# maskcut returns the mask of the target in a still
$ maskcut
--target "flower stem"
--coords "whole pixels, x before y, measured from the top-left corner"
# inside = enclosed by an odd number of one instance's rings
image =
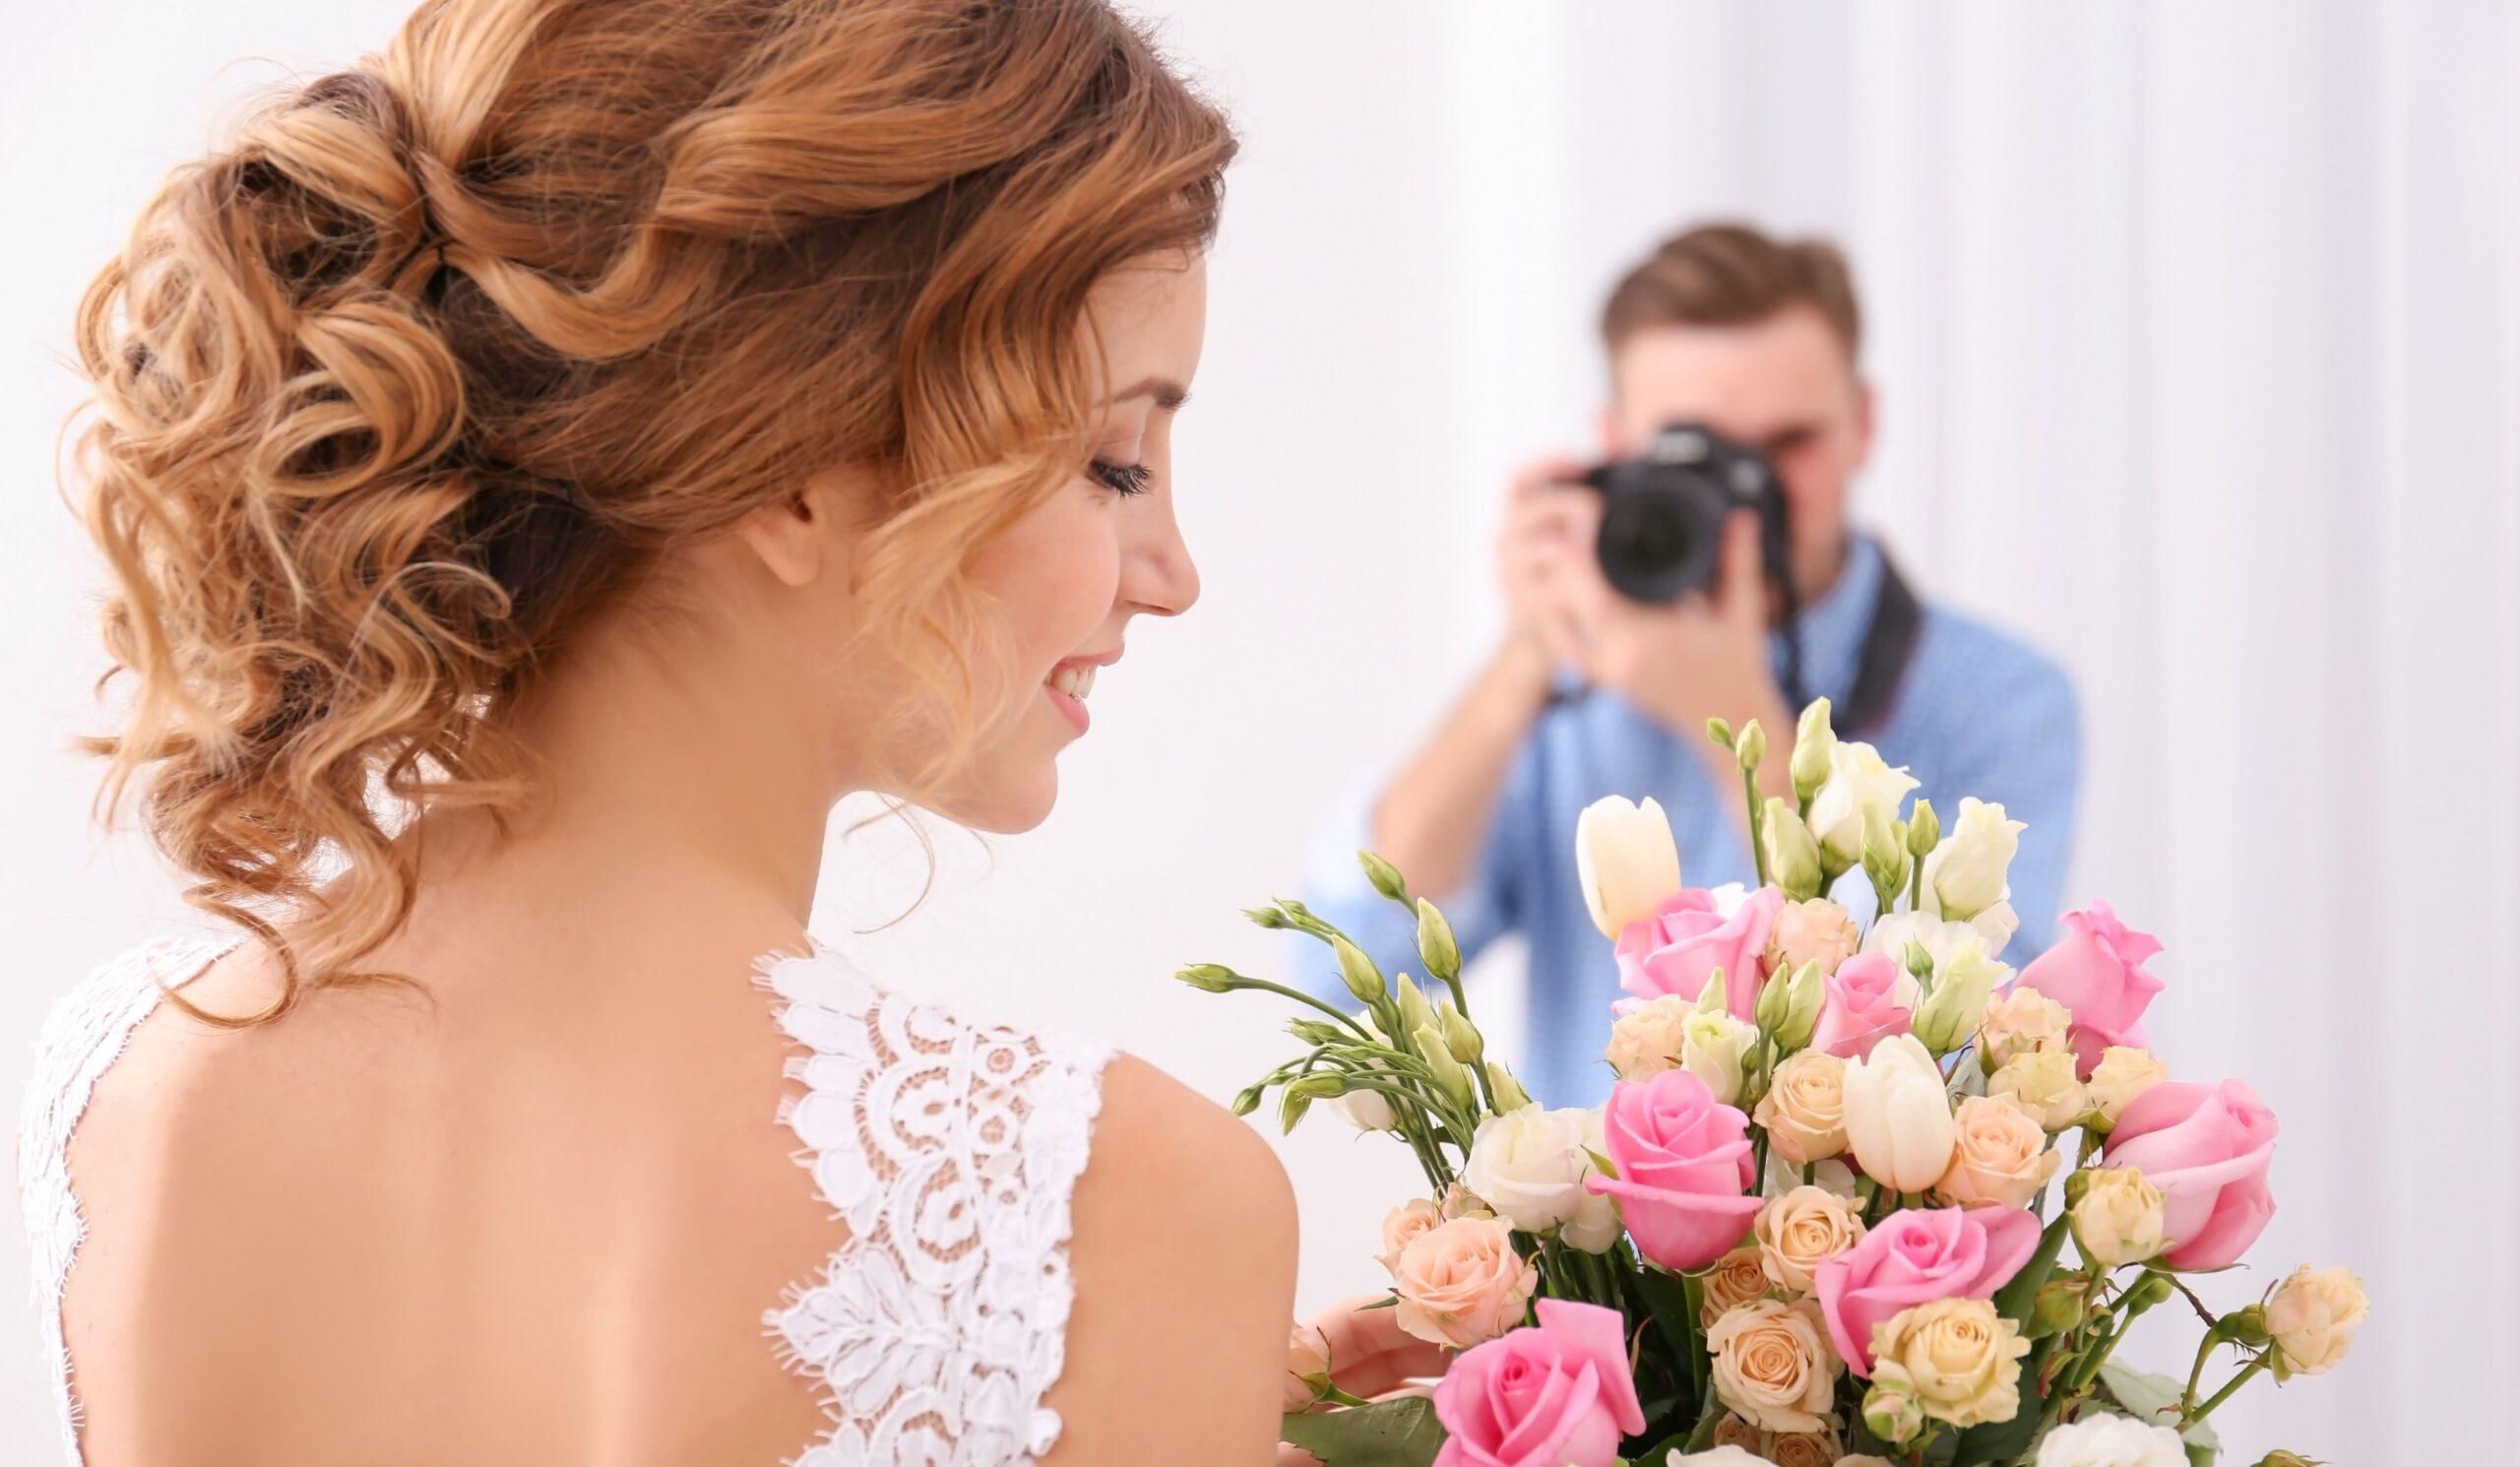
[[[2182,1398],[2182,1417],[2192,1414],[2196,1407],[2196,1398],[2203,1374],[2215,1347],[2222,1342],[2222,1321],[2216,1318],[2201,1342]]]
[[[2272,1353],[2271,1349],[2253,1360],[2204,1403],[2191,1413],[2183,1414],[2181,1420],[2181,1430],[2200,1423],[2257,1373],[2267,1368],[2268,1361]]]

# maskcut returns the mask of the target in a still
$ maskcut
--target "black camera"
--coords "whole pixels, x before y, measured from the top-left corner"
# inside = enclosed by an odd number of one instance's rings
[[[1596,549],[1606,580],[1622,595],[1641,604],[1666,605],[1712,584],[1717,575],[1725,525],[1732,511],[1748,508],[1760,517],[1763,569],[1770,582],[1789,586],[1787,503],[1774,466],[1758,448],[1735,443],[1697,423],[1674,423],[1660,430],[1638,459],[1609,463],[1592,470],[1581,481],[1602,493],[1605,503]]]

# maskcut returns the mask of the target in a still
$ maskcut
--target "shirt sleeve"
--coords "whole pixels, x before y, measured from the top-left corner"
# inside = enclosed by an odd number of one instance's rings
[[[2026,823],[2008,873],[2010,900],[2021,925],[2002,958],[2016,970],[2052,943],[2058,933],[2066,875],[2079,810],[2082,734],[2077,697],[2069,677],[2053,664],[2027,654],[2018,666],[1987,681],[1978,695],[1983,701],[1951,769],[1953,795],[2003,804],[2007,817]],[[1942,811],[1947,823],[1957,808]]]
[[[1352,795],[1316,843],[1303,883],[1303,898],[1317,916],[1348,934],[1387,975],[1423,973],[1417,951],[1415,917],[1372,887],[1355,856],[1371,847],[1371,812],[1381,788],[1380,781]],[[1528,741],[1518,753],[1476,864],[1460,890],[1450,893],[1416,892],[1432,900],[1452,925],[1465,967],[1495,939],[1516,927],[1523,920],[1523,891],[1540,788],[1536,741]],[[1328,949],[1297,932],[1293,985],[1327,1001],[1354,1006]]]

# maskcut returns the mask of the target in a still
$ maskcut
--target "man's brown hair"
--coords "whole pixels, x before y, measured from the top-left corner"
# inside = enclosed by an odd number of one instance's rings
[[[1820,238],[1780,240],[1752,226],[1730,223],[1701,225],[1670,238],[1629,271],[1610,293],[1602,317],[1605,346],[1613,351],[1639,331],[1666,326],[1737,326],[1762,322],[1796,304],[1816,308],[1845,346],[1851,362],[1859,358],[1862,316],[1848,263],[1837,245]]]

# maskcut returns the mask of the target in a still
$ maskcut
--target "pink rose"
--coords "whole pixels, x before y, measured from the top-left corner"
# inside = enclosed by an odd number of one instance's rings
[[[1645,1082],[1615,1084],[1605,1116],[1604,1146],[1619,1174],[1615,1180],[1592,1174],[1585,1182],[1590,1191],[1616,1197],[1629,1234],[1645,1257],[1674,1272],[1703,1268],[1739,1244],[1762,1204],[1760,1198],[1744,1194],[1754,1181],[1745,1114],[1716,1101],[1703,1079],[1684,1069],[1673,1069]]]
[[[1988,1299],[2017,1273],[2037,1248],[2043,1225],[2028,1210],[1998,1207],[1955,1208],[1896,1210],[1849,1251],[1820,1261],[1813,1269],[1814,1293],[1826,1318],[1833,1342],[1856,1376],[1870,1377],[1874,1327],[1912,1307],[1949,1298]]]
[[[1613,1467],[1622,1437],[1643,1432],[1646,1425],[1625,1350],[1622,1315],[1611,1308],[1544,1299],[1537,1305],[1538,1323],[1470,1350],[1454,1363],[1434,1391],[1434,1410],[1449,1435],[1432,1467]]]
[[[1614,952],[1623,990],[1644,1001],[1671,993],[1695,1001],[1714,969],[1724,971],[1727,1006],[1735,1018],[1752,1022],[1772,933],[1784,905],[1783,892],[1770,885],[1750,895],[1728,917],[1719,915],[1712,892],[1690,887],[1675,894],[1652,917],[1629,925],[1619,936]]]
[[[1911,1010],[1897,998],[1904,973],[1897,961],[1887,954],[1869,953],[1848,958],[1826,979],[1820,1015],[1807,1047],[1849,1059],[1863,1059],[1881,1039],[1911,1032]]]
[[[2164,985],[2141,965],[2163,949],[2156,937],[2124,926],[2106,902],[2095,900],[2087,910],[2063,916],[2067,934],[2024,969],[2016,985],[2039,991],[2066,1007],[2072,1017],[2067,1039],[2077,1057],[2078,1077],[2088,1080],[2109,1046],[2147,1049],[2140,1020],[2147,1006]]]
[[[2173,1242],[2166,1260],[2182,1269],[2212,1269],[2236,1261],[2264,1229],[2276,1208],[2266,1180],[2278,1125],[2275,1117],[2243,1081],[2227,1080],[2216,1086],[2165,1081],[2141,1093],[2124,1108],[2105,1151],[2110,1167],[2132,1167],[2165,1195],[2164,1235]]]

